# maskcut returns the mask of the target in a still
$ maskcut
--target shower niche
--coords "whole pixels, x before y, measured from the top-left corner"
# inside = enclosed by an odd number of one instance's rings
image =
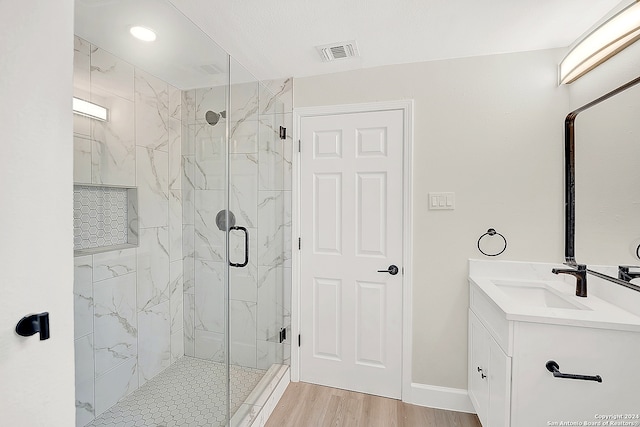
[[[74,185],[74,256],[79,256],[136,247],[138,246],[138,212],[137,189],[132,187],[122,187],[82,184]]]

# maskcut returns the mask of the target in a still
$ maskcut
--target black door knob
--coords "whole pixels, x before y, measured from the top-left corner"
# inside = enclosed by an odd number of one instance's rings
[[[397,266],[395,265],[390,265],[387,270],[378,270],[378,272],[388,273],[392,275],[394,275],[398,274],[399,270]]]

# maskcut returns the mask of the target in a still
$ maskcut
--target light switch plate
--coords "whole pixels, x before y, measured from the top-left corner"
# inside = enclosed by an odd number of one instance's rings
[[[455,209],[455,193],[451,192],[429,192],[428,195],[428,202],[430,210],[451,210]]]

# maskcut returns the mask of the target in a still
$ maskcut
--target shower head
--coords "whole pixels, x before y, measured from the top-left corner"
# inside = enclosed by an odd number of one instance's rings
[[[221,118],[226,118],[226,111],[222,111],[219,113],[210,110],[205,113],[205,121],[212,126],[216,125],[220,119]]]

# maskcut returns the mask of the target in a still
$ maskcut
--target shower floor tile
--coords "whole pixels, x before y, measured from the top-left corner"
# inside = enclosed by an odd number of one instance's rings
[[[184,356],[164,371],[91,422],[86,426],[116,426],[120,427],[139,426],[165,427],[180,426],[224,426],[226,415],[226,403],[225,368],[224,364]],[[231,386],[231,415],[235,413],[267,371],[230,365]]]

